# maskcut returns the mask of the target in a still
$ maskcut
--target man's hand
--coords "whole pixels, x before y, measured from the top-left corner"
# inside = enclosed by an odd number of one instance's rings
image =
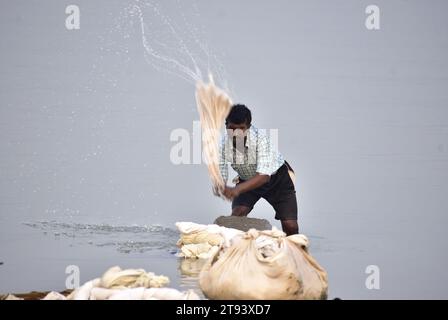
[[[240,193],[239,188],[237,187],[230,187],[226,186],[223,192],[223,194],[228,200],[232,200],[237,197]]]
[[[246,181],[239,183],[234,187],[228,187],[226,186],[222,193],[227,200],[232,200],[236,197],[241,194],[257,188],[268,182],[270,179],[270,175],[261,174],[257,173],[255,176]]]

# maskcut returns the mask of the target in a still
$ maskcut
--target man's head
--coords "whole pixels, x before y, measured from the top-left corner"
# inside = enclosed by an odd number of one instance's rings
[[[236,104],[232,106],[230,111],[226,119],[226,130],[235,130],[233,131],[239,130],[245,132],[249,127],[250,129],[252,119],[251,112],[245,105],[241,104]]]

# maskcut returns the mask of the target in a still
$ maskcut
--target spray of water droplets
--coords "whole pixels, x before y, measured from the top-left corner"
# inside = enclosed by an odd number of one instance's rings
[[[120,30],[127,30],[124,34],[126,39],[138,33],[141,43],[145,60],[150,66],[159,71],[172,74],[190,83],[194,84],[205,79],[204,74],[209,78],[212,73],[214,79],[227,93],[231,92],[227,81],[228,77],[223,65],[219,58],[212,51],[203,39],[205,34],[204,29],[199,23],[201,19],[197,5],[195,1],[189,2],[188,8],[182,6],[181,0],[175,1],[176,9],[172,12],[172,16],[165,15],[159,5],[151,1],[135,0],[126,6],[120,20]]]

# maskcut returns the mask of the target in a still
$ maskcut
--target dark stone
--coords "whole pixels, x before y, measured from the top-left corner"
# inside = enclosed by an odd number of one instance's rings
[[[250,218],[246,217],[230,216],[219,216],[213,223],[222,226],[237,229],[245,232],[252,228],[262,231],[263,230],[271,230],[272,227],[268,220],[264,219]]]

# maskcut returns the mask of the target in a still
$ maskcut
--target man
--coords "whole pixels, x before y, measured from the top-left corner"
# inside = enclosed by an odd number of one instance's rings
[[[294,171],[274,147],[266,135],[251,124],[252,119],[251,112],[245,105],[237,104],[232,106],[231,110],[226,119],[226,127],[227,133],[223,138],[220,150],[220,170],[225,183],[228,178],[228,162],[239,175],[235,187],[226,186],[223,193],[225,197],[232,201],[232,216],[247,216],[259,199],[263,198],[271,204],[275,211],[275,219],[280,220],[284,232],[289,235],[298,233],[296,192],[289,171]]]

